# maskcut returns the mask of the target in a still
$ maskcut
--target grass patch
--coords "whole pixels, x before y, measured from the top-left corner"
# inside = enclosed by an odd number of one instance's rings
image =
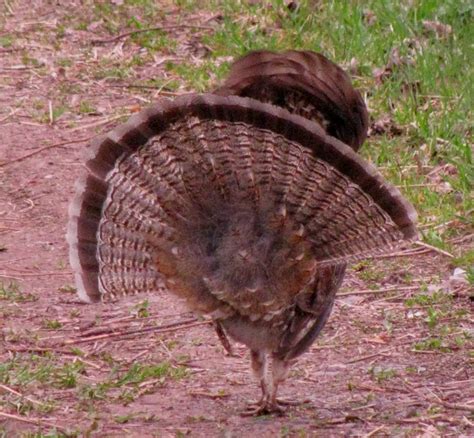
[[[453,300],[451,295],[440,291],[436,291],[429,295],[427,294],[418,294],[411,297],[405,300],[405,305],[409,308],[417,306],[429,306],[444,303],[448,303]]]
[[[413,346],[416,351],[432,351],[445,352],[449,352],[450,350],[444,340],[440,338],[430,338],[422,341],[416,342]]]
[[[24,302],[35,301],[38,299],[35,295],[21,292],[17,283],[12,282],[7,284],[3,283],[0,283],[0,301],[6,301],[19,303],[20,302]]]
[[[121,403],[128,404],[146,392],[162,386],[168,381],[177,381],[188,377],[188,371],[186,367],[173,365],[167,361],[156,364],[147,364],[135,363],[123,370],[121,365],[114,363],[108,373],[101,373],[97,383],[91,383],[87,377],[90,375],[86,363],[73,357],[48,353],[43,355],[33,354],[18,354],[11,359],[0,362],[0,383],[14,388],[22,394],[38,394],[51,391],[53,387],[59,395],[66,389],[74,397],[77,408],[87,411],[94,410],[97,402],[114,400]],[[31,411],[49,412],[57,408],[61,400],[55,400],[54,396],[40,400],[36,403],[15,395],[7,394],[6,398],[0,395],[0,402],[4,402],[21,414],[26,414]],[[75,355],[82,356],[82,352],[77,350]]]
[[[76,287],[74,285],[68,284],[66,284],[58,288],[58,291],[69,294],[75,294],[77,291]]]
[[[163,386],[169,379],[174,381],[183,379],[188,376],[188,371],[186,367],[173,365],[168,362],[162,362],[158,364],[146,364],[136,363],[129,367],[124,371],[119,371],[113,368],[108,377],[103,379],[100,383],[89,385],[82,385],[79,389],[79,396],[84,406],[88,406],[96,401],[115,399],[122,403],[127,404],[133,401],[142,393],[144,387],[149,387],[151,390],[157,386]]]
[[[377,367],[373,367],[369,368],[368,373],[371,375],[372,379],[379,383],[386,381],[398,376],[398,374],[396,370],[392,369],[385,369],[381,367],[375,366]]]
[[[163,362],[156,365],[151,365],[133,364],[125,373],[115,380],[114,385],[119,387],[128,384],[138,384],[150,379],[156,379],[163,384],[166,378],[170,378],[174,380],[179,380],[187,376],[187,369],[181,366],[175,367],[167,362]]]
[[[13,42],[14,40],[13,36],[9,35],[4,35],[0,36],[0,46],[4,48],[9,48],[13,46]]]
[[[82,362],[76,361],[61,363],[55,355],[49,355],[41,356],[33,354],[20,356],[0,364],[0,382],[5,384],[14,385],[25,389],[34,385],[40,384],[57,388],[72,388],[76,387],[78,377],[84,370],[84,366]]]
[[[61,322],[60,322],[57,320],[44,320],[43,323],[43,327],[50,330],[57,330],[61,328],[62,326]]]
[[[197,66],[192,64],[184,63],[178,63],[168,62],[166,65],[166,69],[180,77],[188,86],[188,89],[203,92],[212,89],[213,84],[217,83],[217,78],[222,76],[223,72],[227,70],[227,66],[224,64],[217,64],[214,60],[204,61],[204,62]]]

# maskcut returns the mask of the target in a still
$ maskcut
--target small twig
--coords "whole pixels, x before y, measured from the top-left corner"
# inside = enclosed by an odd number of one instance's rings
[[[31,347],[21,347],[15,348],[7,347],[7,351],[15,353],[31,352],[40,353],[49,353],[53,352],[59,354],[66,355],[70,355],[77,356],[77,353],[70,351],[62,349],[49,348]]]
[[[474,238],[474,234],[467,234],[469,235],[460,236],[450,239],[447,240],[450,244],[454,243],[458,244],[467,240],[470,240]]]
[[[474,428],[474,423],[473,421],[469,421],[466,416],[463,416],[462,420],[464,424],[469,426],[470,427]]]
[[[384,302],[395,301],[406,298],[406,294],[400,294],[395,296],[385,297],[377,300],[371,301],[371,303],[372,305],[380,302]]]
[[[19,281],[23,280],[21,279],[23,278],[15,277],[16,276],[1,274],[0,272],[0,278],[11,279]]]
[[[368,355],[362,356],[358,358],[353,359],[347,362],[347,364],[350,364],[362,361],[376,357],[382,355],[382,356],[391,351],[390,349],[386,350],[385,350]]]
[[[381,259],[388,258],[403,257],[416,256],[429,252],[429,251],[430,250],[417,248],[418,249],[411,249],[404,251],[397,252],[385,254],[381,254],[377,255],[371,257],[371,259]]]
[[[474,404],[454,403],[445,402],[442,398],[432,391],[428,389],[432,396],[431,398],[421,393],[413,388],[408,382],[404,382],[404,386],[413,394],[424,399],[426,402],[433,403],[441,405],[449,409],[460,410],[466,410],[470,412],[474,413]],[[474,401],[473,399],[469,401]]]
[[[51,100],[48,101],[49,117],[49,124],[52,125],[53,125],[54,121],[54,116],[52,102]]]
[[[352,382],[351,387],[355,389],[369,391],[379,392],[383,392],[408,393],[408,391],[398,387],[396,388],[388,386],[380,387],[364,383],[353,383]]]
[[[437,230],[446,227],[451,224],[455,222],[455,220],[448,220],[450,221],[443,222],[435,225],[435,223],[431,222],[432,223],[427,223],[422,225],[418,225],[418,229],[425,229],[427,228],[433,230]]]
[[[75,360],[76,360],[83,363],[83,364],[88,365],[96,369],[100,370],[102,368],[101,366],[96,364],[92,362],[79,357],[76,357]]]
[[[19,120],[18,122],[20,125],[24,125],[36,127],[43,127],[44,125],[44,123],[37,123],[26,121]]]
[[[402,423],[410,423],[410,424],[414,423],[419,424],[423,423],[443,417],[441,414],[435,414],[435,415],[428,417],[424,417],[408,418],[398,419],[397,422]]]
[[[350,412],[361,410],[362,410],[370,408],[378,406],[377,405],[376,403],[373,403],[369,404],[353,408],[349,409],[352,411]]]
[[[132,88],[145,89],[158,90],[160,95],[173,97],[182,95],[187,93],[181,92],[176,92],[166,91],[162,90],[163,86],[153,86],[133,84],[111,84],[107,86],[109,87],[116,88]]]
[[[363,422],[367,422],[365,419],[357,416],[346,415],[348,416],[342,417],[338,417],[330,419],[324,422],[324,425],[334,425],[347,423],[352,421],[355,419],[359,420]]]
[[[10,15],[14,15],[14,12],[10,4],[6,1],[4,1],[4,4],[7,10]]]
[[[150,386],[154,386],[162,383],[162,379],[161,378],[157,378],[155,379],[149,380],[141,383],[137,386],[140,388],[149,388]]]
[[[42,405],[44,406],[45,404],[41,402],[31,398],[5,385],[1,384],[0,385],[0,389],[2,389],[5,391],[9,392],[22,398],[29,401],[34,404]]]
[[[189,391],[188,394],[192,396],[201,396],[213,399],[216,399],[229,397],[229,394],[227,393],[214,393],[202,391]]]
[[[162,333],[175,331],[185,329],[191,328],[197,326],[211,324],[213,321],[203,321],[195,322],[196,318],[184,321],[160,326],[149,327],[141,329],[124,331],[115,333],[94,336],[82,339],[72,339],[64,341],[64,345],[67,345],[83,343],[106,339],[111,339],[121,337],[127,337],[131,335],[143,334],[150,332]]]
[[[41,66],[33,66],[19,65],[15,65],[17,66],[12,66],[4,67],[0,68],[1,71],[21,71],[32,70],[36,68],[38,68]]]
[[[370,289],[357,290],[350,292],[339,293],[336,295],[337,297],[353,295],[376,294],[390,292],[408,291],[417,290],[419,289],[419,286],[405,286],[403,287],[394,287],[382,289],[374,289],[376,290]]]
[[[430,169],[434,167],[431,165],[407,165],[405,166],[397,166],[397,169],[402,169],[400,170],[407,169],[417,169],[421,167],[422,168],[428,168]],[[378,169],[389,170],[393,168],[393,166],[377,166]]]
[[[420,241],[414,242],[414,244],[419,246],[423,248],[410,249],[403,251],[393,253],[376,255],[371,257],[373,259],[378,259],[399,257],[403,257],[416,256],[428,253],[434,251],[442,254],[449,257],[453,258],[454,256],[448,252],[440,249],[436,247]]]
[[[133,364],[135,362],[141,357],[145,355],[150,352],[147,348],[146,350],[143,350],[137,354],[132,357],[129,361],[129,363]]]
[[[209,26],[195,25],[191,25],[181,24],[183,25],[178,25],[160,26],[136,30],[123,33],[116,36],[112,38],[106,39],[99,39],[90,41],[93,44],[104,44],[118,41],[118,40],[137,34],[146,32],[157,31],[164,31],[183,28],[199,29],[206,30],[214,30],[214,27]]]
[[[19,108],[12,110],[10,113],[1,119],[0,118],[0,123],[4,122],[5,121],[12,116],[17,113],[20,109]]]
[[[467,379],[465,380],[453,381],[445,383],[446,384],[441,385],[441,387],[446,388],[451,388],[459,386],[463,386],[467,387],[472,383],[474,383],[474,379]]]
[[[440,185],[437,183],[420,183],[418,184],[412,184],[396,185],[397,188],[417,188],[432,187],[436,187]]]
[[[414,244],[442,254],[451,258],[455,258],[453,257],[455,256],[448,252],[431,245],[421,241],[415,241]]]
[[[441,400],[441,401],[436,402],[449,409],[458,410],[465,410],[474,413],[474,405],[453,403],[445,402]]]
[[[381,425],[383,426],[380,426],[368,433],[369,434],[364,435],[364,438],[369,438],[373,436],[378,432],[384,429],[385,427],[385,425]]]
[[[45,426],[50,428],[54,428],[64,433],[68,430],[64,428],[55,424],[36,418],[27,418],[15,415],[0,411],[0,417],[8,418],[14,420],[31,424],[38,426]]]
[[[22,156],[7,162],[0,163],[0,168],[7,166],[11,164],[19,162],[38,154],[46,150],[52,149],[57,147],[61,147],[66,145],[71,144],[86,142],[90,141],[92,137],[87,138],[83,138],[78,140],[71,140],[58,143],[39,148],[30,153],[26,154]]]
[[[368,391],[380,392],[384,392],[385,391],[381,388],[366,384],[361,383],[355,384],[351,383],[351,388]]]
[[[105,118],[105,119],[98,121],[89,124],[76,127],[69,130],[67,131],[70,133],[75,132],[81,130],[93,128],[106,124],[125,117],[129,117],[131,115],[127,114],[120,114],[122,115],[117,115]]]

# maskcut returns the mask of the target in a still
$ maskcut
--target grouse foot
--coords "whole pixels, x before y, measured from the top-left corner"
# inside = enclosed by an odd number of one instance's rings
[[[257,401],[249,402],[246,410],[241,413],[241,416],[251,416],[270,415],[275,414],[280,416],[284,415],[285,412],[288,406],[299,406],[305,404],[310,403],[310,400],[306,399],[301,401],[297,400],[275,399],[274,401],[268,400],[261,400]]]

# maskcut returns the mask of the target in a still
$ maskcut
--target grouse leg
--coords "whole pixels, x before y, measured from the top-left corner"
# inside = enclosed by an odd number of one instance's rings
[[[271,385],[268,381],[268,365],[266,351],[255,351],[251,350],[251,367],[254,374],[258,381],[259,381],[262,392],[261,399],[255,402],[250,402],[246,410],[240,415],[245,416],[256,416],[268,413],[266,408],[270,399],[271,389]]]
[[[217,335],[222,345],[226,351],[229,356],[234,357],[238,357],[238,355],[234,353],[233,349],[221,323],[218,320],[214,321],[214,327]]]
[[[284,360],[273,355],[272,368],[272,389],[267,407],[267,410],[272,413],[283,414],[286,406],[298,406],[310,402],[310,400],[289,400],[277,398],[278,387],[287,377],[291,367],[296,361],[294,360]]]
[[[262,352],[252,352],[252,368],[257,378],[259,378],[262,390],[262,398],[257,402],[251,403],[246,411],[241,415],[248,416],[254,416],[270,414],[282,415],[285,410],[285,406],[296,406],[308,402],[308,400],[300,401],[284,400],[276,398],[279,384],[283,382],[287,376],[291,366],[296,361],[292,360],[283,360],[273,356],[271,380],[266,377],[267,371],[267,360],[266,355]]]

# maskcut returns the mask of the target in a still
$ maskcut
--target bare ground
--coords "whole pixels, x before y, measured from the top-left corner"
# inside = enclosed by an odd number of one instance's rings
[[[154,98],[153,92],[136,94],[107,79],[93,79],[92,71],[101,57],[128,56],[121,42],[91,47],[92,32],[69,29],[56,47],[47,32],[54,34],[60,14],[50,6],[23,8],[27,3],[16,2],[14,14],[8,16],[6,29],[17,38],[11,49],[0,49],[0,283],[9,294],[0,295],[0,363],[14,367],[0,371],[0,436],[18,436],[27,431],[92,436],[302,436],[474,436],[472,363],[469,357],[470,340],[464,334],[473,328],[467,285],[448,281],[453,270],[449,256],[433,251],[425,250],[357,265],[347,276],[330,320],[317,344],[298,362],[281,391],[281,396],[310,401],[298,407],[292,407],[284,417],[243,418],[239,415],[247,400],[258,397],[258,389],[249,371],[247,349],[235,345],[237,357],[226,356],[211,327],[204,319],[187,324],[193,317],[172,295],[131,297],[114,304],[82,305],[70,291],[73,282],[64,238],[68,203],[73,193],[74,181],[81,170],[81,151],[90,137],[115,125],[122,114],[134,111]],[[37,375],[30,382],[20,381],[21,363],[33,372],[43,362],[54,364],[49,379]],[[127,372],[134,366],[144,367],[163,363],[168,371],[134,380]],[[138,69],[138,76],[147,78],[166,74],[159,62]],[[86,97],[99,111],[89,115],[75,110]],[[63,57],[73,58],[73,64],[63,68],[56,61]],[[54,115],[56,105],[68,106],[59,118]],[[176,37],[184,41],[191,31],[181,29]],[[472,234],[456,245],[472,245]],[[206,17],[191,16],[186,19],[196,22]],[[61,377],[65,369],[73,369],[65,379]]]

